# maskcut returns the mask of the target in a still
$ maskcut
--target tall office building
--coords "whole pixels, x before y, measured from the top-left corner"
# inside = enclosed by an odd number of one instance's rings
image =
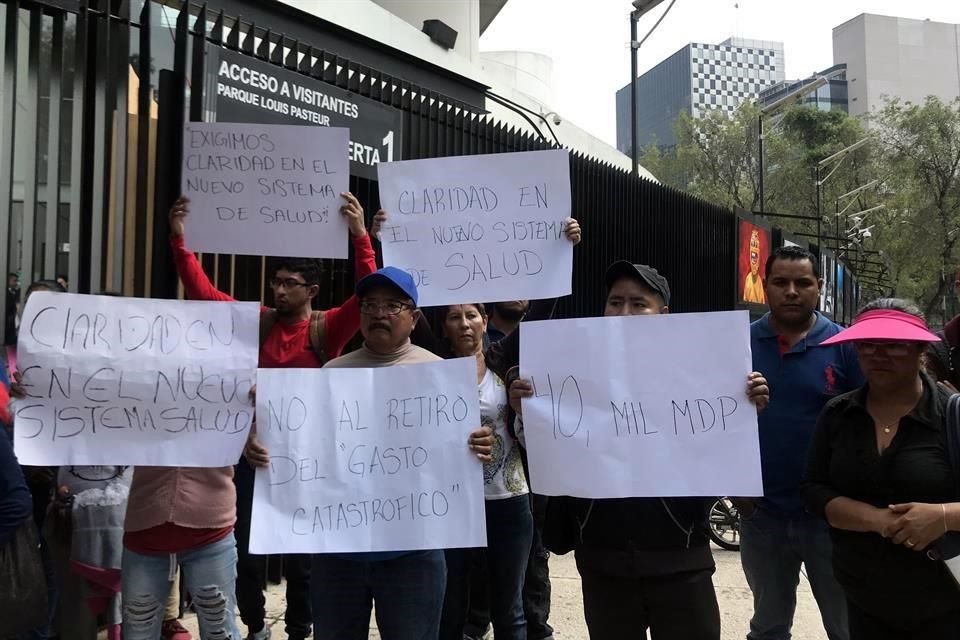
[[[638,106],[637,137],[640,148],[655,142],[662,147],[675,145],[674,125],[681,112],[696,118],[712,108],[732,113],[743,101],[755,99],[762,90],[785,80],[783,43],[732,38],[718,44],[691,43],[638,77]],[[617,148],[628,156],[631,152],[630,129],[631,89],[629,83],[616,93],[617,131]]]
[[[833,33],[833,51],[835,64],[846,63],[849,95],[849,114],[863,115],[883,108],[886,99],[895,97],[920,105],[930,94],[948,102],[960,97],[960,25],[866,14],[862,14],[834,28]]]
[[[774,85],[762,91],[759,95],[760,106],[766,107],[791,94],[821,77],[825,77],[829,80],[827,84],[807,93],[799,99],[799,103],[815,107],[822,111],[848,111],[848,84],[845,64],[838,64],[828,69],[815,73],[812,77],[801,80],[785,81]]]

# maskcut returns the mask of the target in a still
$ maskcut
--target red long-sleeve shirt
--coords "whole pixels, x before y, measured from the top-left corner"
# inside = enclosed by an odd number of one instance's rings
[[[310,319],[294,324],[276,322],[260,349],[259,367],[264,368],[309,368],[322,366],[311,348],[308,335]],[[183,236],[171,236],[171,245],[177,270],[185,289],[187,297],[194,300],[233,301],[232,297],[216,289],[210,281],[194,254],[186,248]],[[358,330],[360,317],[359,302],[356,296],[352,296],[341,306],[325,311],[325,325],[326,355],[331,359],[339,356],[344,347]],[[358,280],[377,270],[375,255],[368,235],[354,239],[356,279]]]

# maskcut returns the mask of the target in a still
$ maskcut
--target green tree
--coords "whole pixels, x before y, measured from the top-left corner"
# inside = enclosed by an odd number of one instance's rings
[[[815,233],[817,211],[815,168],[819,162],[869,136],[870,142],[822,169],[821,232],[826,247],[838,252],[858,270],[880,250],[893,286],[879,293],[909,297],[919,302],[934,323],[943,316],[945,296],[950,293],[960,251],[960,101],[948,104],[932,98],[920,106],[892,102],[868,122],[837,111],[825,112],[806,106],[796,106],[764,119],[764,212],[808,216],[811,220],[770,218],[775,225],[789,231]],[[645,149],[643,164],[666,185],[679,188],[723,206],[759,211],[759,164],[757,152],[757,106],[746,104],[731,116],[718,110],[695,119],[683,116],[676,123],[677,144],[669,150]],[[884,208],[858,221],[850,214],[883,204]],[[861,191],[853,200],[840,197],[877,179],[877,187]],[[847,213],[838,217],[834,212],[846,208]],[[860,232],[869,228],[869,238]]]
[[[893,212],[893,223],[886,228],[897,293],[917,300],[931,319],[941,316],[945,299],[953,284],[952,274],[960,260],[958,245],[960,241],[960,99],[947,103],[931,96],[921,105],[892,101],[872,119],[882,143],[884,164],[887,168],[885,182],[890,193],[890,208]]]

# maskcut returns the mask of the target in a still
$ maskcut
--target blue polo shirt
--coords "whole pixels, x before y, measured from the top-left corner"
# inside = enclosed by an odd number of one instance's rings
[[[770,325],[768,313],[751,325],[751,343],[754,369],[765,375],[770,387],[770,404],[758,417],[764,492],[763,505],[775,512],[793,516],[804,511],[800,497],[800,485],[805,471],[807,454],[818,417],[826,403],[834,397],[856,389],[865,384],[856,354],[851,345],[820,347],[821,342],[840,332],[842,328],[818,313],[816,323],[807,336],[787,351]]]

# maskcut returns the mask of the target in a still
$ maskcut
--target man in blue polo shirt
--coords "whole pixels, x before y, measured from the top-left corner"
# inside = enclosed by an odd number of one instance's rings
[[[816,259],[809,251],[796,247],[777,248],[766,264],[765,292],[771,311],[750,326],[754,369],[765,375],[770,387],[770,406],[758,416],[764,488],[764,498],[740,502],[742,513],[741,563],[754,596],[754,612],[747,640],[789,640],[796,603],[796,591],[802,562],[821,613],[824,627],[830,640],[848,640],[845,597],[833,574],[828,524],[804,511],[800,498],[800,487],[811,437],[821,410],[832,397],[858,388],[864,382],[855,353],[849,346],[820,347],[816,346],[842,329],[816,311],[822,281]]]

